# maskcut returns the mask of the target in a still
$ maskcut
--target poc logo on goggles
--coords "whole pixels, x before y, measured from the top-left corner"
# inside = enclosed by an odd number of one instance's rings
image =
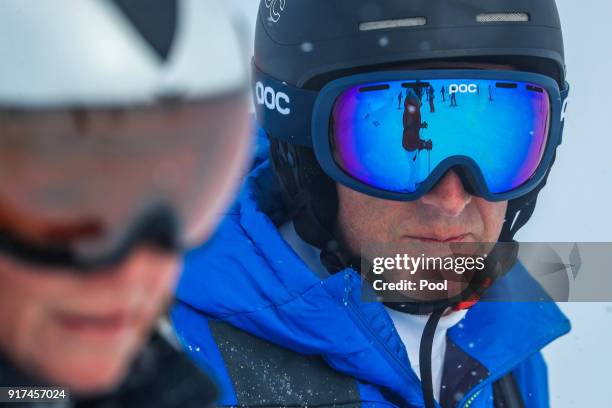
[[[264,86],[261,82],[257,82],[255,89],[255,96],[258,105],[265,105],[267,109],[274,110],[283,115],[288,115],[291,113],[289,96],[285,93],[281,92],[277,92],[272,88],[268,86]]]
[[[452,84],[450,85],[449,86],[449,94],[460,93],[476,93],[478,88],[476,84]]]

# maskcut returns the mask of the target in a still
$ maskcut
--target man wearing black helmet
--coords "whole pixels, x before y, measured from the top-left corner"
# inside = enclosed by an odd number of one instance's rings
[[[251,172],[238,201],[209,245],[190,254],[177,294],[180,301],[172,315],[179,337],[197,363],[215,371],[222,389],[221,406],[312,406],[485,407],[548,407],[547,373],[540,349],[569,330],[569,323],[553,303],[485,302],[491,298],[510,300],[506,295],[514,289],[528,291],[537,286],[517,260],[512,237],[528,221],[554,161],[561,138],[567,93],[561,31],[554,1],[427,1],[295,0],[291,2],[261,1],[256,32],[253,87],[261,135],[270,139],[270,159]],[[417,246],[430,249],[477,243],[494,243],[483,271],[470,276],[466,290],[438,297],[431,293],[402,297],[401,302],[368,302],[363,299],[372,290],[359,279],[377,244],[389,248]],[[412,139],[426,142],[407,153],[402,143],[407,129],[403,109],[397,110],[399,94],[409,89],[443,95],[432,110],[413,102],[421,129]],[[492,89],[496,97],[492,100],[482,89]]]
[[[241,44],[226,10],[217,2],[204,0],[144,1],[60,0],[44,3],[33,0],[7,0],[0,3],[0,253],[0,405],[19,401],[24,406],[98,407],[206,407],[215,401],[215,386],[181,352],[176,340],[153,328],[171,301],[183,251],[205,241],[240,177],[249,148],[247,68],[243,65]]]

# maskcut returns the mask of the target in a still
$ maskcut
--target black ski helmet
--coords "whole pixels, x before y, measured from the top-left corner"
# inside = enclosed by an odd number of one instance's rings
[[[254,63],[257,70],[279,81],[310,90],[319,90],[328,82],[343,76],[375,70],[390,69],[417,63],[431,63],[439,61],[482,62],[508,64],[519,70],[540,73],[556,79],[561,89],[566,89],[563,38],[555,0],[262,0],[260,6],[256,32]],[[339,250],[332,231],[337,215],[337,195],[334,182],[320,167],[311,148],[300,146],[276,139],[274,134],[270,134],[272,162],[281,182],[298,234],[306,241],[322,249],[322,260],[330,270],[343,268],[347,263],[346,255]],[[510,201],[499,241],[512,241],[515,234],[530,218],[534,210],[538,194],[546,182],[548,173],[539,186],[525,196]]]

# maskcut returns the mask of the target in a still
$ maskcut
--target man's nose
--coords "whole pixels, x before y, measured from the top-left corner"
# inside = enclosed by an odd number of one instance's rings
[[[465,191],[463,184],[461,180],[454,170],[449,170],[444,176],[436,185],[436,186],[420,199],[423,204],[434,207],[443,214],[449,217],[455,217],[461,214],[464,209],[472,201],[472,196]]]

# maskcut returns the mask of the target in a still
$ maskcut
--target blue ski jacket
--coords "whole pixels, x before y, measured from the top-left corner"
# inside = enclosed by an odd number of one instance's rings
[[[178,335],[187,352],[198,365],[216,378],[221,392],[220,406],[304,406],[423,407],[420,381],[411,367],[405,347],[415,346],[402,343],[384,306],[380,302],[362,302],[360,276],[351,268],[322,279],[310,270],[281,236],[274,222],[284,217],[278,184],[268,161],[263,161],[247,177],[239,197],[211,241],[187,255],[171,316]],[[527,408],[549,407],[546,365],[539,350],[570,330],[570,323],[553,302],[490,302],[480,301],[470,309],[464,319],[448,331],[442,394],[440,404],[445,407],[476,408],[493,407],[493,382],[512,371]],[[520,292],[541,290],[521,265],[517,265],[490,288],[486,296],[495,297],[496,292]]]

